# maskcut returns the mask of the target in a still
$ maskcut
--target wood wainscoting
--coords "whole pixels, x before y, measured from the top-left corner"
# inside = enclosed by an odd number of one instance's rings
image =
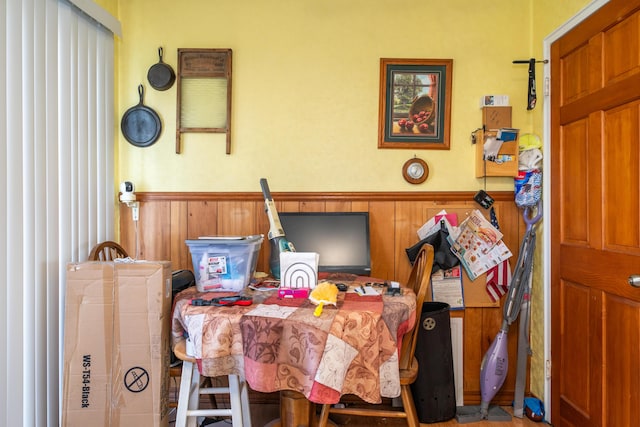
[[[257,270],[268,272],[269,246],[266,236],[269,226],[262,194],[257,192],[237,193],[187,193],[141,192],[136,195],[140,203],[139,220],[135,223],[130,209],[120,203],[120,242],[129,254],[134,254],[138,259],[171,261],[173,269],[193,269],[188,246],[184,241],[202,236],[219,236],[265,234],[265,240],[260,251]],[[460,223],[472,209],[480,209],[488,218],[488,213],[473,200],[474,192],[427,192],[272,193],[278,212],[319,212],[367,211],[370,215],[372,277],[390,280],[406,281],[411,267],[404,250],[418,242],[417,231],[425,222],[443,209],[450,213],[456,213]],[[463,318],[463,383],[465,404],[478,404],[480,400],[480,367],[482,358],[500,328],[502,317],[502,307],[491,302],[485,290],[485,276],[470,282],[465,274],[463,279],[466,309],[461,311],[451,311],[451,316]],[[515,265],[525,228],[520,212],[513,200],[513,192],[491,192],[505,245],[513,252],[510,265]],[[514,395],[518,327],[514,323],[509,332],[509,369],[506,382],[492,403],[510,404]]]

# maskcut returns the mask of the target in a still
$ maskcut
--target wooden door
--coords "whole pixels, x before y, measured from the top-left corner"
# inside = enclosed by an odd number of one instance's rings
[[[552,381],[552,421],[555,426],[640,426],[640,289],[629,286],[628,277],[640,272],[640,0],[612,0],[551,46],[551,193]]]

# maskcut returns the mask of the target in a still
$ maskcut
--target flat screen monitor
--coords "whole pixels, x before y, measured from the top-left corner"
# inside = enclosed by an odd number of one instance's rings
[[[280,220],[287,239],[292,242],[297,252],[315,252],[319,254],[318,272],[338,272],[369,276],[371,272],[369,227],[369,217],[368,212],[311,212],[288,213],[279,213]]]

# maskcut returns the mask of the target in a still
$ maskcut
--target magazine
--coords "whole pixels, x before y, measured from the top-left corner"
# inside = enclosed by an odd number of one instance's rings
[[[253,279],[248,287],[253,290],[258,291],[269,291],[274,290],[279,288],[280,282],[277,280],[262,278],[257,279]]]
[[[490,223],[479,210],[474,210],[467,219],[463,221],[456,231],[458,233],[454,236],[450,236],[451,242],[451,250],[460,260],[471,280],[475,280],[479,276],[501,262],[511,257],[513,255],[502,240],[503,234]]]

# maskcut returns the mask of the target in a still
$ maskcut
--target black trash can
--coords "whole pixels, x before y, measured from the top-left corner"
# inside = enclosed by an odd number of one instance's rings
[[[420,423],[432,423],[445,421],[454,418],[456,414],[456,404],[450,322],[450,305],[440,302],[427,302],[423,304],[419,323],[415,326],[419,328],[415,353],[419,365],[418,376],[411,388]]]

